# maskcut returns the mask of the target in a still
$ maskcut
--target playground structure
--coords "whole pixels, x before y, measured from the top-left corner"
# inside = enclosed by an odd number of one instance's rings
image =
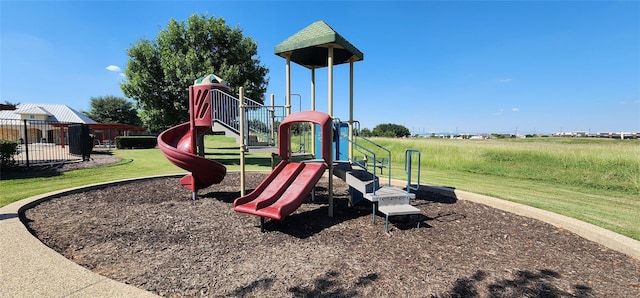
[[[158,139],[161,150],[170,161],[191,173],[181,179],[181,184],[192,191],[193,199],[197,199],[197,190],[222,181],[227,169],[221,164],[197,155],[195,139],[211,127],[216,131],[224,131],[226,136],[235,136],[240,146],[240,187],[241,195],[234,203],[234,210],[261,217],[261,227],[265,218],[281,220],[296,210],[325,172],[328,171],[328,216],[333,217],[333,178],[338,177],[349,185],[349,205],[352,206],[365,198],[372,203],[372,215],[374,224],[377,210],[386,215],[385,226],[388,232],[389,216],[420,214],[420,210],[409,203],[416,196],[411,193],[412,161],[416,155],[418,167],[420,162],[420,153],[411,149],[406,151],[405,170],[408,176],[406,190],[391,186],[391,151],[363,137],[354,137],[354,127],[358,124],[353,118],[353,88],[354,62],[363,60],[363,53],[336,32],[323,21],[317,21],[290,37],[275,47],[275,54],[286,59],[286,101],[284,107],[274,106],[274,95],[271,95],[271,106],[265,106],[244,97],[244,91],[241,86],[238,98],[233,97],[223,80],[213,74],[199,79],[189,90],[191,121],[162,132]],[[282,160],[271,173],[252,193],[245,195],[245,152],[252,146],[273,146],[278,143],[278,155]],[[311,70],[311,110],[291,114],[291,61]],[[343,122],[333,116],[333,66],[349,62],[349,121]],[[292,124],[311,122],[311,160],[300,162],[292,162],[291,131]],[[328,113],[315,111],[315,69],[328,67]],[[387,167],[388,183],[383,187],[375,170]],[[419,168],[416,185],[420,183]],[[363,158],[354,158],[355,152]],[[275,127],[280,122],[277,133]],[[378,153],[382,149],[384,157]]]

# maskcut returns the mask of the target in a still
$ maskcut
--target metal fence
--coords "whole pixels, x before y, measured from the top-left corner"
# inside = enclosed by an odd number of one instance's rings
[[[88,159],[88,155],[78,154],[73,154],[74,150],[70,151],[69,140],[70,140],[69,128],[77,124],[46,121],[25,120],[11,119],[0,119],[0,139],[18,143],[17,152],[13,157],[17,166],[25,166],[61,163]],[[70,137],[74,140],[74,135]],[[76,139],[81,136],[75,136]]]

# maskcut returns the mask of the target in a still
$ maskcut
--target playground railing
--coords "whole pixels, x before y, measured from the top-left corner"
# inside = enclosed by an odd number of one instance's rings
[[[354,147],[354,151],[362,152],[358,149],[363,148],[367,148],[367,152],[378,152],[378,154],[373,154],[371,157],[364,156],[367,157],[367,163],[370,163],[369,158],[373,158],[372,168],[374,175],[377,168],[382,171],[383,168],[387,168],[388,185],[391,185],[391,152],[386,148],[366,138],[360,136],[355,138]]]
[[[291,143],[292,148],[297,148],[297,153],[310,153],[311,151],[312,136],[311,135],[313,126],[308,123],[298,123],[292,126],[292,145]]]
[[[349,143],[353,145],[353,158],[349,158],[348,152],[338,151],[338,160],[348,160],[354,163],[373,175],[376,180],[378,176],[376,170],[379,169],[382,176],[383,169],[387,168],[388,185],[391,185],[391,152],[382,146],[366,138],[360,136],[360,125],[359,121],[353,121],[354,137],[354,141],[353,142],[349,140],[348,135],[343,135],[340,129],[342,122],[339,118],[333,118],[334,127],[337,131],[339,141]],[[361,156],[363,158],[356,158],[356,155]]]
[[[356,142],[351,142],[346,138],[340,137],[341,141],[349,142],[353,144],[354,158],[350,158],[349,161],[357,165],[373,175],[376,180],[379,176],[376,170],[387,168],[387,173],[386,177],[388,180],[388,185],[391,185],[391,151],[372,141],[363,137],[355,137]],[[362,158],[358,157],[362,156]]]
[[[353,144],[354,151],[356,151],[364,156],[363,159],[349,159],[352,163],[360,167],[372,175],[375,182],[379,180],[375,170],[376,153],[373,151],[361,146],[354,142],[352,142]],[[368,159],[375,160],[371,168]],[[377,190],[374,186],[373,191],[374,196]],[[344,139],[348,142],[350,140]]]
[[[421,155],[420,151],[412,149],[405,150],[405,171],[407,175],[407,191],[409,192],[412,190],[417,191],[420,185],[421,161]],[[415,172],[417,176],[416,187],[411,186],[412,176],[414,172],[413,167],[414,162],[413,161],[413,156],[417,154],[417,169]]]
[[[387,169],[388,184],[391,185],[391,154],[390,150],[375,142],[360,135],[360,124],[357,120],[353,122],[354,136],[354,142],[351,142],[347,137],[340,135],[340,142],[348,142],[353,144],[354,158],[347,158],[347,154],[343,152],[339,152],[340,159],[347,160],[357,165],[373,175],[376,180],[378,176],[376,170],[379,169],[382,175],[382,169],[386,167]],[[421,162],[421,153],[419,150],[409,149],[405,151],[405,163],[404,168],[407,175],[407,191],[417,190],[420,184]],[[417,179],[415,188],[412,184],[413,177]],[[362,157],[361,159],[354,157],[357,155]],[[417,165],[417,169],[413,168]],[[338,119],[336,122],[340,122]]]
[[[281,123],[285,116],[285,106],[266,106],[260,103],[245,97],[244,97],[246,137],[245,143],[248,146],[274,146],[277,138],[277,126]],[[220,90],[212,89],[212,98],[213,120],[218,122],[235,132],[239,134],[240,130],[239,115],[240,111],[239,106],[239,99]]]
[[[212,110],[213,120],[218,122],[226,126],[237,133],[239,133],[239,110],[238,99],[226,93],[216,89],[213,89],[211,94],[212,98]]]

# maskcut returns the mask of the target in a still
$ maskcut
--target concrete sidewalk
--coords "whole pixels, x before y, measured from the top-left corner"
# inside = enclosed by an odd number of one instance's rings
[[[19,219],[19,212],[38,202],[54,195],[79,189],[63,190],[25,199],[0,208],[0,297],[158,297],[158,296],[135,287],[118,282],[92,272],[69,260],[46,246],[31,234]]]
[[[92,272],[67,259],[43,244],[29,232],[19,219],[19,213],[42,201],[59,194],[81,191],[99,186],[98,184],[83,187],[53,192],[25,199],[0,208],[0,297],[159,297],[151,293],[110,279]],[[537,219],[573,232],[587,239],[640,260],[640,242],[593,225],[550,212],[527,206],[490,197],[443,187],[428,186],[431,191],[461,200],[468,200],[520,215]],[[394,186],[405,187],[407,182],[393,181]],[[106,184],[115,184],[122,181],[114,181]]]

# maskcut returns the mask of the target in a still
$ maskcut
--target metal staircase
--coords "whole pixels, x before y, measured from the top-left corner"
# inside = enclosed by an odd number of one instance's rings
[[[391,154],[389,150],[372,141],[362,137],[356,137],[353,143],[354,157],[356,153],[360,157],[347,161],[337,161],[334,165],[334,174],[346,182],[350,187],[350,205],[356,204],[363,199],[369,200],[372,204],[372,211],[373,223],[375,223],[376,211],[385,214],[385,228],[388,233],[389,216],[404,215],[414,215],[421,214],[420,210],[410,204],[411,199],[415,199],[415,194],[409,192],[418,188],[411,186],[411,176],[414,171],[412,167],[414,154],[418,157],[417,163],[418,167],[417,173],[418,179],[416,186],[420,184],[419,177],[420,152],[415,150],[407,150],[405,158],[405,171],[408,177],[406,190],[391,186]],[[380,186],[380,177],[376,174],[378,168],[382,172],[383,166],[387,168],[388,186]],[[386,157],[386,163],[382,162],[382,156]]]
[[[285,110],[283,106],[266,106],[262,104],[245,97],[244,99],[245,123],[245,143],[249,148],[254,147],[273,147],[277,142],[277,127],[285,116]],[[215,132],[224,132],[225,136],[235,138],[238,144],[242,143],[240,136],[240,114],[239,99],[220,90],[214,89],[212,93],[213,125],[212,130]]]

